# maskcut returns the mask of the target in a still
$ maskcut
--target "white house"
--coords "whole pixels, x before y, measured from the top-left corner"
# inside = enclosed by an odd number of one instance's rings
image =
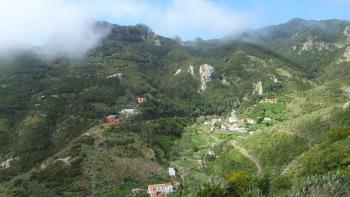
[[[168,171],[169,171],[169,175],[172,176],[176,176],[176,172],[174,168],[169,168]]]
[[[122,115],[129,116],[137,115],[139,113],[137,109],[125,109],[121,110],[120,114]]]

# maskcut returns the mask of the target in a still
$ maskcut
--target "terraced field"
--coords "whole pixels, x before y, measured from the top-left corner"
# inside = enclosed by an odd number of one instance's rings
[[[190,189],[193,183],[203,183],[208,181],[214,174],[223,169],[217,169],[217,165],[213,164],[221,162],[220,157],[227,158],[224,160],[230,161],[237,160],[237,156],[242,160],[252,169],[256,171],[255,164],[244,156],[237,150],[233,148],[229,144],[230,141],[236,140],[247,137],[249,133],[217,132],[211,131],[211,126],[196,123],[196,124],[186,128],[186,131],[181,139],[176,142],[176,150],[174,150],[178,155],[178,157],[170,163],[170,166],[176,168],[183,181],[184,187]],[[231,156],[226,156],[226,149],[228,149]]]

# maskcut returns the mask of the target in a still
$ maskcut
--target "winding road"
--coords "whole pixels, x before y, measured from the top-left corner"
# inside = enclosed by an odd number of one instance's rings
[[[239,152],[250,160],[254,163],[257,169],[257,173],[260,174],[262,173],[262,168],[257,158],[256,158],[248,152],[245,148],[241,147],[237,141],[233,140],[231,140],[230,143],[233,147],[239,151]]]

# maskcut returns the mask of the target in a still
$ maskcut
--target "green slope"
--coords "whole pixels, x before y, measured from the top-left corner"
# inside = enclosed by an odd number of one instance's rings
[[[312,187],[331,178],[339,179],[340,183],[333,186],[342,191],[341,195],[346,196],[349,173],[347,128],[349,124],[349,87],[348,62],[343,57],[348,44],[344,29],[350,24],[345,21],[313,21],[293,20],[288,23],[259,30],[239,40],[229,41],[200,41],[185,43],[156,35],[147,26],[141,25],[127,27],[102,23],[98,25],[111,27],[111,34],[98,46],[81,59],[57,58],[49,61],[43,60],[31,49],[19,52],[11,59],[1,57],[0,92],[0,163],[10,159],[10,166],[0,168],[0,195],[5,192],[12,196],[132,196],[131,188],[144,188],[149,184],[168,182],[182,182],[182,190],[175,195],[193,196],[217,189],[228,195],[281,195],[285,192],[301,194],[303,186],[309,189],[303,195],[312,195]],[[215,114],[227,122],[227,115],[233,109],[237,110],[239,119],[253,118],[255,124],[247,125],[247,133],[215,133],[197,117]],[[130,117],[124,117],[121,125],[111,126],[104,125],[105,117],[133,107],[143,113]],[[212,71],[206,78],[206,88],[201,91],[203,75],[202,69],[209,66]],[[314,45],[310,49],[299,51],[311,35]],[[167,167],[176,167],[178,177],[167,176]],[[135,98],[142,95],[148,96],[147,103],[138,105]],[[268,104],[261,102],[266,98],[278,98],[278,104]],[[332,195],[332,187],[321,190],[326,194]],[[330,46],[317,50],[324,42]],[[262,94],[258,94],[258,85],[262,84]],[[213,151],[217,157],[208,156],[208,151]],[[337,48],[339,42],[346,44]]]

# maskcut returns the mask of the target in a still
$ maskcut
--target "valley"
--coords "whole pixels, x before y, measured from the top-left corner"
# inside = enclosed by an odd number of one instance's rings
[[[33,48],[20,50],[11,57],[0,57],[0,196],[107,196],[151,196],[147,191],[149,186],[176,190],[166,196],[206,197],[217,196],[349,196],[350,180],[350,90],[350,63],[348,56],[350,22],[337,20],[313,21],[295,19],[286,23],[250,31],[229,39],[184,41],[160,36],[144,25],[126,26],[115,25],[105,22],[96,22],[96,28],[109,29],[111,33],[81,59],[58,57],[51,60],[43,60]]]

